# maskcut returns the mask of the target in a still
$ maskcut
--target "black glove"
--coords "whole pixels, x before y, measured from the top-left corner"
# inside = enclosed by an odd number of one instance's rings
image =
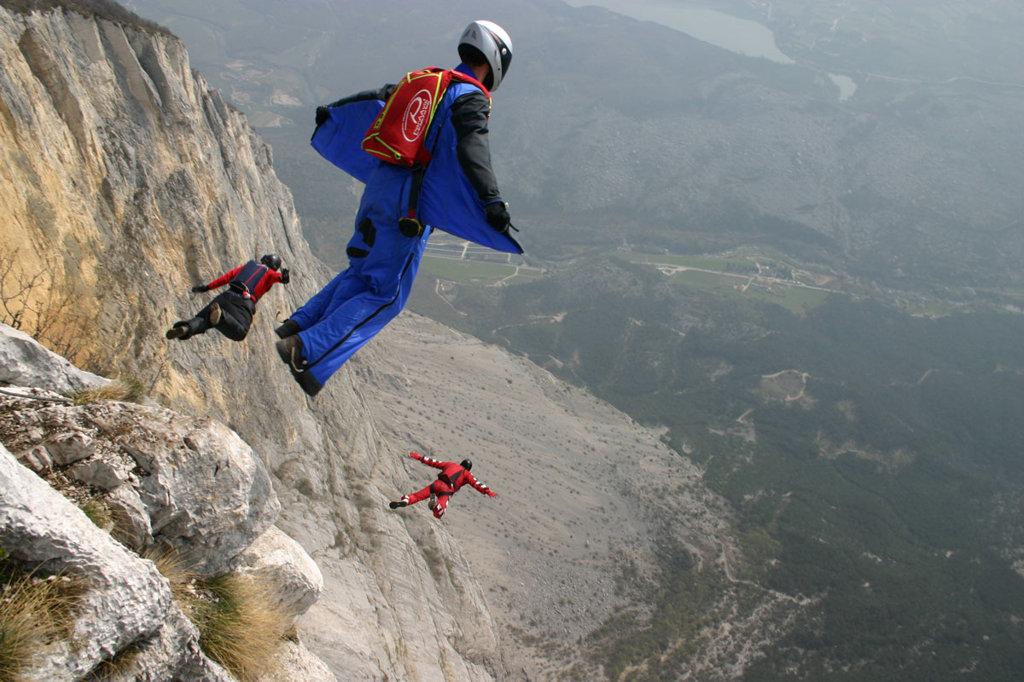
[[[318,127],[328,120],[330,116],[328,107],[324,106],[319,106],[316,110],[315,118],[315,122]]]
[[[284,267],[281,271],[281,284],[288,284],[290,281],[290,270]]]
[[[491,227],[500,233],[504,234],[508,233],[511,224],[511,220],[507,204],[503,201],[495,201],[485,206],[485,211],[486,219]]]
[[[201,293],[209,291],[209,287],[204,284],[202,285],[196,285],[191,288],[192,293]]]

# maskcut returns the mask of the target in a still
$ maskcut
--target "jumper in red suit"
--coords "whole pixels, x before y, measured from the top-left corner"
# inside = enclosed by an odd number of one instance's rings
[[[411,452],[410,457],[428,466],[439,469],[438,479],[419,491],[402,497],[402,501],[410,505],[424,500],[432,495],[436,496],[436,502],[432,509],[434,516],[439,519],[444,515],[450,497],[464,485],[468,484],[481,493],[493,497],[498,496],[487,485],[477,480],[470,472],[458,463],[449,461],[440,461],[423,456],[416,452]]]
[[[283,273],[251,261],[240,265],[207,284],[208,290],[214,290],[235,281],[247,266],[251,269],[251,276],[238,280],[246,285],[247,291],[245,298],[249,298],[255,303],[275,284],[281,282],[286,283]]]
[[[206,290],[211,291],[230,284],[229,289],[220,293],[205,307],[190,320],[179,322],[175,326],[184,326],[186,331],[179,337],[183,340],[215,328],[228,338],[235,341],[243,340],[250,329],[258,300],[277,283],[288,284],[290,277],[287,270],[276,270],[256,261],[250,260],[229,271],[206,285]],[[215,325],[210,322],[210,313],[214,304],[220,307],[220,321]]]

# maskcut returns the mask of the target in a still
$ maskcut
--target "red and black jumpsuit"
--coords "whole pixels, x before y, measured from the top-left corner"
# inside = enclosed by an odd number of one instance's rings
[[[439,519],[444,515],[450,497],[464,485],[470,485],[481,493],[493,497],[498,495],[486,485],[479,481],[466,469],[456,462],[446,461],[440,461],[421,455],[416,452],[411,452],[410,457],[427,465],[441,470],[436,480],[424,488],[414,493],[401,497],[403,501],[410,505],[424,500],[432,495],[436,497],[436,502],[432,509],[434,516]]]
[[[217,330],[230,339],[237,341],[243,340],[249,331],[255,311],[255,306],[259,299],[276,283],[288,284],[288,271],[277,271],[254,261],[248,261],[206,284],[208,290],[213,290],[230,284],[230,290],[221,293],[193,318],[187,321],[188,329],[187,337],[204,333],[212,326],[208,319],[210,307],[215,303],[220,306],[222,313],[220,322],[216,326]]]

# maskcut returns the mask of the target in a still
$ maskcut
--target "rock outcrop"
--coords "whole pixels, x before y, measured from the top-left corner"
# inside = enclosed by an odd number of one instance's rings
[[[302,615],[316,602],[323,590],[324,580],[319,567],[294,539],[275,527],[271,527],[235,559],[235,570],[240,573],[255,576],[275,586],[278,607],[296,616]]]
[[[216,575],[228,570],[236,556],[272,525],[280,508],[268,474],[250,447],[224,425],[208,419],[194,420],[164,409],[110,401],[77,406],[0,394],[0,437],[19,457],[31,455],[45,466],[35,467],[41,475],[55,469],[68,479],[97,492],[127,525],[129,538],[144,540],[133,548],[143,550],[158,544],[188,554],[191,569],[202,575]]]
[[[35,680],[77,680],[136,642],[161,654],[137,656],[142,679],[166,679],[190,673],[197,680],[228,680],[232,679],[199,651],[198,634],[172,600],[169,586],[154,565],[123,547],[91,521],[86,514],[19,462],[0,444],[0,544],[11,557],[82,582],[83,595],[76,605],[73,635],[68,641],[53,644],[30,675]],[[161,647],[150,644],[168,639],[168,646]]]
[[[78,680],[130,651],[121,663],[103,671],[103,679],[148,680],[187,679],[227,682],[234,678],[201,651],[199,631],[173,599],[169,582],[145,556],[172,556],[196,576],[218,576],[232,572],[255,578],[278,598],[273,607],[297,617],[315,601],[323,585],[317,565],[295,541],[271,525],[281,509],[261,460],[236,434],[214,420],[189,418],[165,409],[107,400],[78,406],[45,387],[67,361],[36,346],[27,354],[36,361],[24,364],[19,378],[29,386],[6,386],[0,396],[0,545],[10,560],[75,581],[83,595],[75,603],[73,632],[67,640],[55,642],[28,676],[40,680]],[[298,641],[285,643],[274,679],[335,679]],[[12,336],[22,345],[34,345],[32,340],[0,328],[0,347]]]
[[[0,323],[0,383],[18,385],[30,385],[63,394],[86,389],[98,388],[109,383],[107,379],[79,369],[66,359],[46,349],[25,333],[4,324]]]

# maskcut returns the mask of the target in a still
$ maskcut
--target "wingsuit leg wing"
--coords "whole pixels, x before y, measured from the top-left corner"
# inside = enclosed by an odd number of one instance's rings
[[[297,325],[300,331],[312,327],[324,317],[327,311],[337,307],[346,300],[366,291],[366,284],[357,274],[355,270],[349,268],[335,276],[328,284],[291,315],[289,319]]]
[[[328,301],[311,299],[308,312],[305,307],[292,316],[304,329],[298,335],[301,340],[308,370],[321,386],[357,351],[399,314],[408,300],[430,233],[412,238],[402,235],[398,228],[397,218],[381,211],[371,211],[372,221],[376,226],[373,246],[365,251],[367,255],[351,259],[350,267],[343,275],[346,279],[337,284]],[[357,231],[350,244],[362,249],[367,246],[365,232]],[[362,223],[365,216],[361,216],[356,225]]]

